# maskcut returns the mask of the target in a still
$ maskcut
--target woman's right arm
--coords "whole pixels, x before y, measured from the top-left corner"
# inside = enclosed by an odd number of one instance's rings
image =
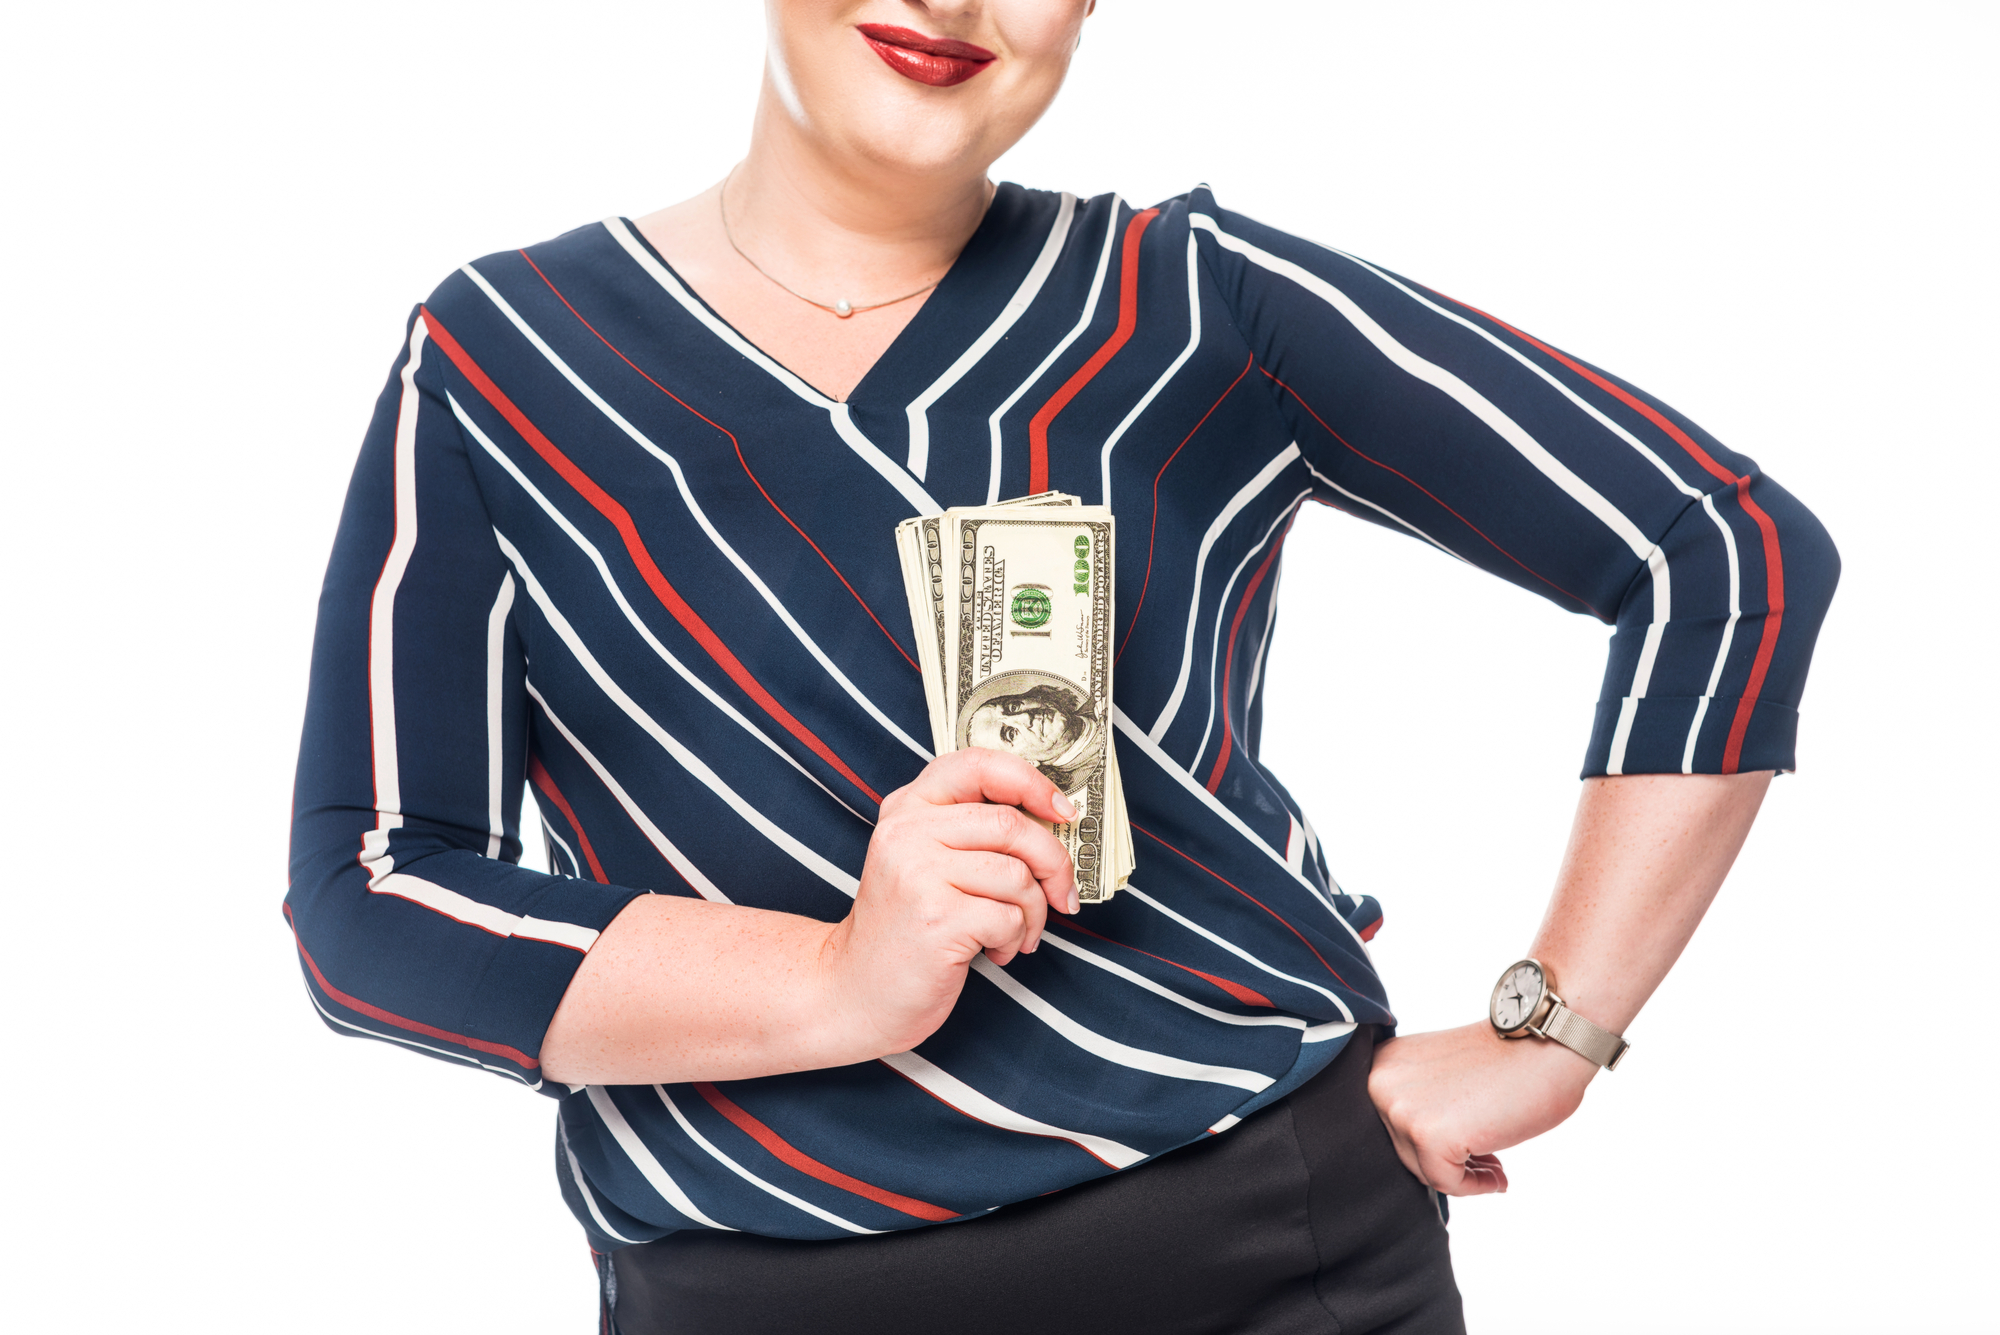
[[[1053,821],[1074,818],[1067,800],[1026,761],[991,751],[962,751],[937,759],[914,782],[885,798],[851,915],[835,925],[788,914],[665,896],[637,898],[605,932],[577,972],[548,1032],[542,1055],[548,1078],[568,1083],[617,1084],[735,1079],[855,1063],[910,1049],[934,1031],[951,1011],[973,958],[983,952],[1000,964],[1037,947],[1048,908],[1074,913],[1077,896],[1069,857],[1055,837],[1016,808]]]
[[[1001,960],[1037,941],[1047,904],[1066,906],[1073,889],[1060,844],[1013,806],[1053,818],[1054,787],[1023,763],[984,753],[946,757],[884,803],[851,916],[839,924],[609,885],[592,858],[590,880],[520,868],[518,827],[529,737],[525,657],[511,617],[517,579],[496,541],[422,316],[417,314],[362,446],[323,589],[295,795],[290,885],[285,906],[313,1003],[331,1027],[505,1074],[528,1085],[738,1078],[864,1060],[913,1047],[948,1014],[972,955],[986,949]]]

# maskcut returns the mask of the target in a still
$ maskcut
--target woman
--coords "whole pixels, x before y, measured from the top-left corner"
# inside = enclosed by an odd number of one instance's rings
[[[1490,316],[1222,209],[1203,188],[1151,208],[989,184],[985,169],[1041,115],[1062,82],[1089,0],[770,0],[770,54],[749,154],[718,187],[634,223],[618,218],[463,267],[417,310],[359,463],[321,602],[287,906],[314,1001],[331,1025],[490,1070],[560,1099],[557,1173],[599,1260],[607,1331],[1336,1331],[1461,1329],[1438,1197],[1505,1189],[1497,1152],[1564,1121],[1624,1030],[1685,944],[1741,844],[1772,772],[1790,768],[1798,697],[1838,564],[1822,528],[1778,486],[1666,407]],[[1335,884],[1303,813],[1257,758],[1260,674],[1284,533],[1307,499],[1346,509],[1617,626],[1570,850],[1542,928],[1491,1021],[1400,1038],[1363,945],[1382,915]],[[1068,818],[1068,801],[1023,757],[979,748],[932,760],[891,530],[905,516],[1055,488],[1112,507],[1121,520],[1115,732],[1140,861],[1128,892],[1079,912],[1063,851],[1036,821]],[[517,867],[523,778],[544,816],[556,876]],[[1573,1021],[1537,1000],[1552,978]]]

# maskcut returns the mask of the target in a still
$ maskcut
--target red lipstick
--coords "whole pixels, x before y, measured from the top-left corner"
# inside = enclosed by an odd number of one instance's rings
[[[904,76],[927,85],[939,87],[953,86],[973,78],[997,58],[994,52],[973,44],[952,39],[932,37],[903,27],[877,24],[862,24],[856,29],[887,65]]]

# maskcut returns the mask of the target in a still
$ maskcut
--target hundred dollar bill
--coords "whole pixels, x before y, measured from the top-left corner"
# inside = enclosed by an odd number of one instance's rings
[[[952,673],[947,647],[949,637],[947,595],[948,576],[941,533],[942,515],[905,519],[896,528],[897,543],[932,730],[934,753],[941,755],[955,748],[950,743],[949,717],[945,703],[945,683]],[[1080,505],[1079,497],[1053,491],[997,502],[997,508],[1053,506]]]
[[[1053,781],[1080,809],[1077,819],[1053,827],[1074,861],[1080,901],[1101,902],[1115,892],[1131,868],[1111,737],[1114,523],[1104,507],[1045,505],[971,508],[949,511],[939,519],[939,547],[952,564],[951,631],[939,659],[951,670],[943,682],[950,749],[985,746],[1022,755]]]

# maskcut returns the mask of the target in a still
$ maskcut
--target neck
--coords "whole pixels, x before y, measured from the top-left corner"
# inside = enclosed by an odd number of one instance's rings
[[[723,200],[736,241],[764,268],[802,291],[850,294],[855,301],[880,301],[939,278],[952,263],[980,223],[992,193],[982,160],[921,171],[891,166],[828,144],[799,124],[767,82],[760,101],[749,151],[729,182]]]

